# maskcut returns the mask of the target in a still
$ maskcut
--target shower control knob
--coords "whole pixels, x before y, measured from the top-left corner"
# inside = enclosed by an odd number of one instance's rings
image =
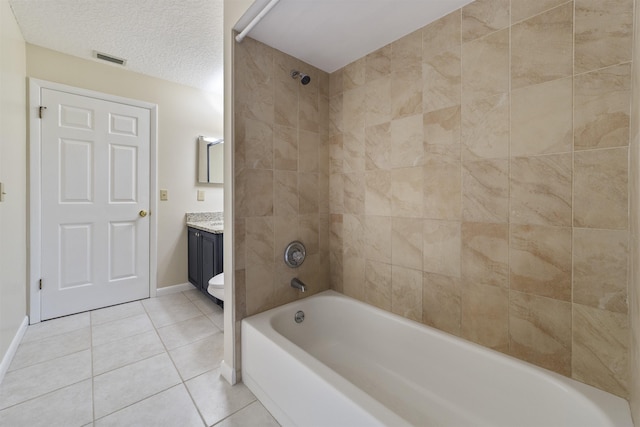
[[[304,246],[301,242],[297,241],[292,241],[286,248],[284,254],[284,260],[286,265],[292,268],[297,268],[303,263],[306,256],[306,250]]]

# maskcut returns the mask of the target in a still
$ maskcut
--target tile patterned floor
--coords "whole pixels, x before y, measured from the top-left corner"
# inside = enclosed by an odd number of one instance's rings
[[[243,383],[231,387],[220,375],[219,368],[223,355],[223,312],[217,305],[196,290],[190,291],[139,301],[52,320],[29,326],[0,387],[0,426],[62,426],[66,427],[141,426],[214,426],[221,427],[259,426],[270,427],[279,425]]]

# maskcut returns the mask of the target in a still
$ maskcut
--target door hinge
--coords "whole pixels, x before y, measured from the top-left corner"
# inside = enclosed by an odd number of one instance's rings
[[[45,106],[39,106],[39,118],[42,119],[43,115],[43,110],[45,110],[48,108]]]
[[[42,290],[42,279],[39,279],[39,289]]]

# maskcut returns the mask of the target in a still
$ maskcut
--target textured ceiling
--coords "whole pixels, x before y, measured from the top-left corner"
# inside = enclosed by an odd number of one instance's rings
[[[125,69],[209,91],[222,93],[223,53],[223,0],[9,0],[25,40],[29,43],[83,58],[92,59],[94,50],[128,60]]]
[[[223,92],[223,0],[9,0],[25,39],[29,43],[83,58],[96,60],[92,52],[97,51],[127,60],[126,69],[216,93],[220,97]],[[470,2],[472,0],[281,0],[249,34],[249,36],[300,59],[325,71],[331,72],[409,33]],[[269,0],[257,0],[236,25],[236,29],[242,29],[261,9]]]
[[[280,0],[262,20],[249,32],[248,36],[291,55],[327,72],[332,72],[377,49],[410,33],[471,2],[473,0]],[[269,0],[256,0],[253,5],[235,26],[235,30],[242,30]]]

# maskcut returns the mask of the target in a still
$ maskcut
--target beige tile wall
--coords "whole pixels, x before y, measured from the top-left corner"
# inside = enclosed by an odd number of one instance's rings
[[[356,298],[625,397],[629,389],[629,319],[627,303],[629,248],[629,145],[633,0],[479,0],[346,66],[330,76],[328,141],[330,269],[332,287]]]
[[[329,288],[329,152],[328,129],[329,107],[328,96],[329,78],[328,74],[250,38],[246,38],[243,43],[235,44],[234,59],[235,88],[234,101],[235,138],[234,143],[235,201],[235,262],[236,320],[294,300],[302,295],[288,284],[293,277],[298,277],[308,285],[307,296]],[[301,240],[306,246],[307,258],[299,269],[291,269],[283,263],[284,248],[293,240]],[[293,68],[311,75],[311,83],[304,86],[289,76]]]
[[[637,59],[640,54],[640,33],[637,28],[640,23],[640,2],[635,0],[635,17],[633,51],[634,62],[632,69],[632,102],[630,128],[630,226],[631,233],[630,246],[630,253],[629,310],[631,335],[630,350],[631,371],[630,376],[629,398],[633,418],[636,424],[640,423],[640,185],[640,72]]]
[[[637,251],[637,235],[629,241],[629,154],[633,0],[543,0],[479,0],[329,75],[249,38],[235,47],[235,194],[236,206],[235,271],[238,319],[299,298],[287,282],[296,275],[308,283],[312,294],[330,287],[369,303],[626,397],[631,389],[632,406],[638,414],[638,374],[635,368],[629,385],[630,330],[638,331],[636,270],[631,278],[633,300],[631,329],[627,305],[629,250]],[[299,271],[289,270],[282,261],[282,249],[293,239],[304,240],[310,257]],[[288,76],[293,67],[312,75],[312,84],[303,87]],[[637,152],[637,124],[630,127]],[[632,199],[631,210],[637,219],[637,202]]]

